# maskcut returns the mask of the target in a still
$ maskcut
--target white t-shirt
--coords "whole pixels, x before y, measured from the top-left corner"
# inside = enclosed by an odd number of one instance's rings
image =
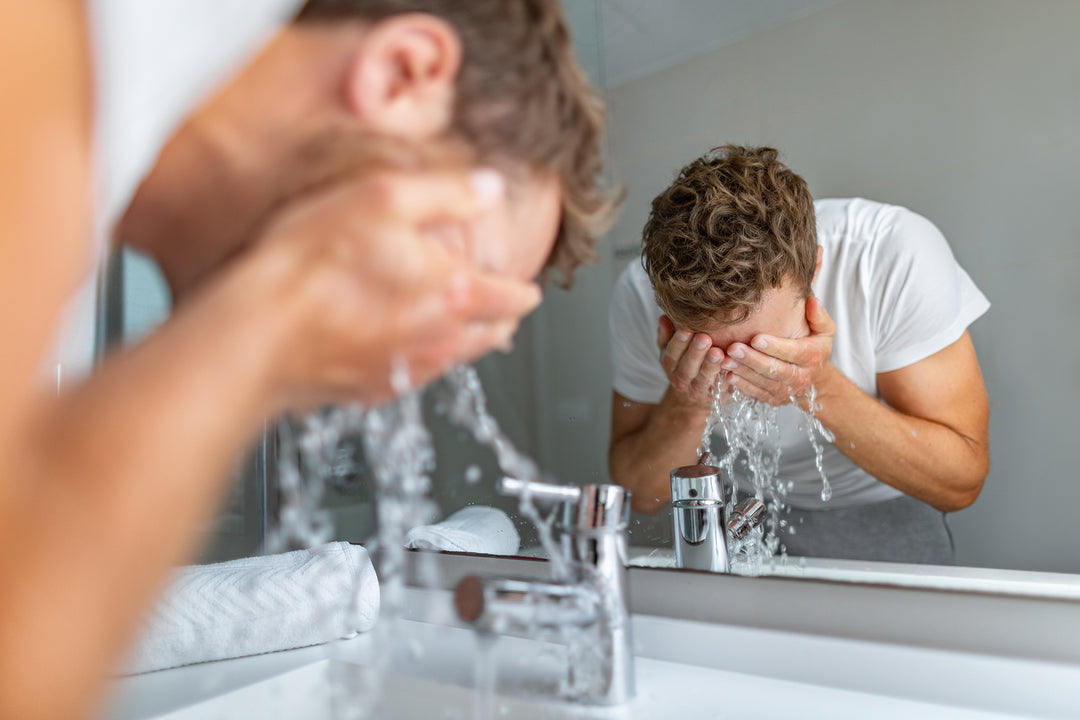
[[[87,268],[87,280],[69,304],[57,342],[56,361],[66,377],[78,377],[89,371],[93,358],[99,278],[111,230],[126,208],[140,182],[150,172],[167,140],[204,99],[231,78],[298,10],[304,0],[87,0],[95,80],[97,203],[91,263]]]
[[[828,199],[815,202],[818,239],[823,254],[821,269],[812,289],[838,326],[830,361],[862,390],[877,398],[876,375],[909,366],[947,347],[961,337],[966,328],[989,308],[989,302],[956,261],[943,235],[929,220],[905,208],[859,199]],[[609,315],[615,391],[633,401],[657,405],[669,386],[656,347],[657,323],[663,312],[657,304],[651,283],[640,262],[632,262],[616,281]],[[824,468],[834,494],[828,503],[821,501],[821,481],[801,414],[790,405],[778,409],[782,449],[779,480],[794,483],[787,500],[795,508],[847,507],[898,497],[901,492],[878,481],[848,459],[833,444],[824,445]],[[722,447],[723,439],[716,435],[712,447]],[[740,488],[750,487],[744,477],[739,479]]]

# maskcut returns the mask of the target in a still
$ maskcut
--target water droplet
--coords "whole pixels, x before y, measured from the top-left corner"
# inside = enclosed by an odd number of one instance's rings
[[[469,485],[476,485],[481,481],[483,473],[480,467],[476,465],[470,465],[466,468],[464,476],[465,482]]]

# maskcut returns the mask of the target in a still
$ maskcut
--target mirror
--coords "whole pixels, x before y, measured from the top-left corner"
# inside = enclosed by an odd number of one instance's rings
[[[804,2],[649,3],[602,0],[595,5],[595,45],[609,106],[611,160],[628,193],[620,220],[607,239],[600,266],[582,272],[572,293],[552,291],[532,324],[534,412],[510,408],[520,423],[536,423],[535,451],[543,467],[567,483],[605,479],[612,369],[607,348],[607,306],[613,281],[628,262],[635,262],[650,201],[685,163],[720,143],[771,144],[807,180],[815,197],[867,197],[908,207],[928,217],[942,230],[958,260],[993,305],[971,328],[991,402],[991,471],[976,504],[949,517],[959,567],[1080,573],[1073,509],[1079,502],[1068,417],[1080,398],[1080,343],[1071,331],[1079,306],[1080,257],[1075,250],[1080,223],[1069,211],[1074,185],[1072,165],[1080,155],[1080,59],[1067,29],[1080,26],[1080,6],[1059,1],[985,3],[978,0],[902,3],[867,0]],[[670,517],[636,517],[632,544],[670,547]],[[587,62],[589,43],[578,38]],[[488,382],[489,395],[505,391]]]
[[[1080,338],[1073,331],[1080,308],[1080,218],[1075,213],[1073,163],[1080,158],[1080,57],[1073,36],[1080,23],[1080,5],[1069,0],[916,0],[727,0],[721,1],[565,0],[581,60],[607,95],[610,121],[609,146],[614,175],[629,190],[619,221],[602,244],[599,264],[579,270],[571,293],[549,288],[544,305],[525,323],[511,355],[485,358],[479,365],[492,411],[513,441],[555,479],[568,483],[606,482],[611,393],[607,308],[615,277],[638,256],[641,230],[651,200],[685,163],[724,142],[777,147],[788,165],[807,180],[814,197],[864,197],[911,208],[941,228],[957,258],[993,306],[970,327],[991,401],[991,472],[975,505],[948,517],[956,548],[957,575],[976,572],[991,578],[1005,570],[1080,573],[1074,508],[1080,507],[1080,483],[1073,482],[1076,453],[1067,427],[1080,401]],[[437,434],[436,500],[445,515],[467,504],[494,504],[514,514],[514,503],[494,495],[495,462],[451,427]],[[362,541],[370,532],[370,496],[329,496],[343,538]],[[635,548],[671,548],[670,509],[655,516],[635,516],[631,530]],[[863,563],[863,580],[887,582],[889,568]],[[515,517],[526,547],[536,540],[530,525]]]
[[[1080,224],[1067,210],[1073,190],[1072,163],[1079,157],[1080,59],[1064,28],[1078,27],[1080,7],[1068,2],[986,3],[974,0],[904,3],[863,0],[840,2],[746,2],[650,4],[601,0],[598,5],[611,127],[610,148],[614,170],[630,191],[620,221],[610,236],[605,266],[587,281],[592,294],[544,306],[549,342],[548,362],[558,368],[547,379],[554,404],[576,401],[591,412],[590,427],[602,427],[610,400],[609,360],[604,357],[606,291],[625,263],[635,262],[649,203],[682,165],[724,141],[778,147],[786,163],[806,179],[814,197],[867,197],[912,208],[938,224],[960,262],[993,304],[989,312],[970,327],[990,395],[992,468],[981,495],[972,507],[950,516],[958,565],[1078,573],[1072,510],[1080,493],[1071,481],[1074,453],[1064,427],[1079,395],[1080,344],[1069,332],[1080,304],[1075,288],[1080,269],[1075,249]],[[555,412],[549,423],[551,436],[571,430],[573,413]],[[667,518],[641,522],[646,538],[667,537]],[[578,459],[554,472],[570,479],[595,466]],[[603,456],[607,436],[587,434]],[[552,338],[567,326],[574,337],[555,343]],[[568,454],[561,446],[546,468]]]

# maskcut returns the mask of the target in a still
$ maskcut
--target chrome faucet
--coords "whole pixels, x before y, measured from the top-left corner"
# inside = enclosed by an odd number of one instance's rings
[[[722,572],[730,571],[729,540],[741,539],[762,522],[767,509],[765,503],[755,498],[749,498],[736,505],[727,519],[720,468],[707,463],[710,459],[707,453],[702,455],[697,464],[673,469],[670,474],[673,515],[673,532],[677,567]]]
[[[544,507],[562,506],[559,558],[553,558],[553,567],[565,566],[567,575],[548,582],[468,576],[457,585],[455,600],[459,616],[482,632],[534,635],[539,631],[560,628],[594,628],[599,645],[576,649],[571,645],[567,699],[594,705],[617,705],[635,697],[635,677],[628,598],[627,567],[628,549],[627,530],[630,513],[630,492],[616,485],[564,486],[502,478],[497,489],[501,494],[521,497]]]

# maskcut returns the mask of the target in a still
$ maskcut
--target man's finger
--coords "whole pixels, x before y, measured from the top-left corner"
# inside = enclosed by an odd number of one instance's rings
[[[774,388],[788,384],[796,377],[797,369],[795,365],[777,357],[759,352],[750,347],[737,343],[729,349],[730,358],[724,364],[725,369],[744,379],[762,387],[770,387]]]
[[[678,329],[674,334],[671,339],[661,351],[661,361],[667,371],[673,371],[677,367],[693,336],[688,330],[682,329]]]
[[[707,351],[711,346],[711,338],[707,335],[699,333],[693,336],[681,358],[675,371],[675,375],[689,386],[702,371]]]
[[[715,389],[717,385],[717,379],[722,370],[720,363],[723,358],[723,353],[717,347],[710,347],[706,353],[705,358],[700,367],[700,371],[692,382],[692,386],[705,392]]]
[[[730,373],[726,381],[732,391],[737,390],[745,397],[755,400],[759,400],[765,402],[769,402],[770,395],[767,391],[746,378]]]
[[[807,365],[812,364],[815,358],[820,354],[819,350],[810,338],[790,339],[777,337],[769,335],[758,335],[753,338],[751,342],[752,349],[776,359],[798,365]]]
[[[542,295],[539,286],[533,283],[469,269],[458,272],[451,277],[446,292],[448,309],[463,318],[473,321],[484,321],[517,320],[531,312],[541,303]]]
[[[836,331],[836,325],[818,298],[812,296],[807,300],[806,311],[806,316],[812,334],[817,335],[834,335]]]
[[[372,182],[370,191],[375,194],[374,200],[383,204],[400,217],[413,218],[421,222],[432,222],[471,219],[478,213],[495,205],[504,198],[506,190],[505,178],[495,170],[479,169],[471,172],[444,170],[408,174],[388,173]]]
[[[469,363],[495,349],[509,351],[512,336],[516,329],[516,323],[504,323],[472,323],[466,330],[454,355],[454,364],[460,364]]]

